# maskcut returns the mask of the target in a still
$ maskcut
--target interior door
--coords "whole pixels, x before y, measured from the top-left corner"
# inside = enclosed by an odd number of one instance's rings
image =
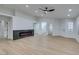
[[[38,35],[40,30],[40,24],[38,23],[34,23],[34,35]]]
[[[4,21],[4,38],[8,38],[8,21]]]
[[[8,23],[3,20],[1,20],[0,23],[0,38],[8,38]]]

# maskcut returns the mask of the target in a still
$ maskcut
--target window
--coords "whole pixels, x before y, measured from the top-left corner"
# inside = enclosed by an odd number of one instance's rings
[[[69,32],[73,32],[73,22],[68,22],[68,30]]]

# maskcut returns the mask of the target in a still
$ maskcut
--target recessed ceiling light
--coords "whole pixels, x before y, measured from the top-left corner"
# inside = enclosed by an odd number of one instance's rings
[[[70,14],[66,15],[69,16],[70,16]]]
[[[73,11],[71,10],[73,9],[69,9],[69,12]]]
[[[41,16],[44,16],[42,13]]]
[[[35,14],[36,13],[39,11],[35,10]]]
[[[24,6],[28,8],[29,6],[30,5],[26,5]]]

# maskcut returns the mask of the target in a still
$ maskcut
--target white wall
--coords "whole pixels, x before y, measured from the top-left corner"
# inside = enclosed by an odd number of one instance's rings
[[[8,23],[8,39],[13,39],[13,22],[12,18],[9,18]]]
[[[79,16],[78,16],[75,23],[76,25],[76,39],[79,43]]]
[[[9,22],[8,23],[10,24],[8,26],[10,27],[8,29],[9,29],[8,36],[9,39],[13,39],[13,30],[28,30],[28,29],[33,29],[33,25],[35,23],[35,18],[29,15],[22,13],[21,11],[15,11],[15,14],[14,11],[7,8],[0,7],[0,15],[6,16],[6,17],[11,17],[12,19],[9,19]],[[5,17],[2,17],[5,18]],[[0,18],[1,18],[1,17]],[[1,20],[2,20],[2,19]],[[4,20],[4,19],[3,19]],[[6,19],[5,20],[6,20]]]
[[[8,8],[2,7],[0,5],[0,15],[3,15],[12,17],[14,13],[13,14],[14,11]]]
[[[13,35],[12,31],[13,33],[12,26],[12,19],[10,17],[2,15],[0,15],[0,22],[1,20],[0,27],[1,27],[0,29],[1,31],[0,32],[1,36],[0,34],[1,37],[0,38],[4,38],[13,39],[13,37],[12,33]],[[8,32],[7,30],[8,28]],[[7,23],[8,23],[8,24],[7,25]],[[8,37],[7,38],[7,36],[8,36]]]
[[[73,19],[63,19],[59,21],[61,21],[60,28],[61,33],[60,31],[61,36],[67,37],[70,38],[75,38],[75,33],[76,35],[75,28],[75,21],[77,20]],[[74,26],[73,31],[74,32],[69,32],[67,28],[67,23],[69,22],[73,22],[73,28]]]
[[[13,30],[22,30],[33,29],[33,25],[35,22],[34,18],[35,20],[35,18],[28,15],[21,13],[23,12],[17,12],[16,10],[15,16],[13,18]]]
[[[37,19],[40,21],[36,21],[40,24],[42,22],[47,22],[48,24],[52,24],[53,25],[52,34],[54,36],[62,36],[70,38],[76,38],[76,20],[74,19],[51,19],[43,18],[39,18],[41,19]],[[74,26],[73,31],[74,32],[68,32],[67,25],[68,22],[73,22],[73,28]],[[37,31],[37,32],[41,33],[41,29]],[[46,32],[49,33],[48,31]],[[46,29],[48,30],[48,28]]]
[[[52,19],[53,21],[52,20],[53,28],[53,34],[52,32],[53,36],[59,36],[60,34],[60,20],[58,19]]]

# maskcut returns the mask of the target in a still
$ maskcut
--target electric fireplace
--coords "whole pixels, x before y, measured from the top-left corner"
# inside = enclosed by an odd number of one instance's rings
[[[13,33],[13,38],[14,40],[26,37],[33,36],[34,36],[34,30],[14,30]]]

